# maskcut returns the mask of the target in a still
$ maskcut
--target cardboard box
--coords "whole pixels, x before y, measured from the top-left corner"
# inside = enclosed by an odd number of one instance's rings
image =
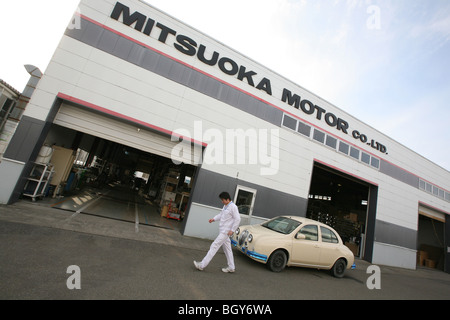
[[[359,221],[358,220],[358,215],[354,213],[350,213],[349,216],[350,221],[355,222]]]
[[[428,253],[426,251],[420,250],[418,252],[418,265],[421,266],[425,266],[425,260],[428,259]]]
[[[355,257],[357,257],[359,254],[359,246],[357,244],[349,242],[346,242],[345,245],[351,250]]]
[[[436,261],[429,259],[425,259],[425,266],[429,268],[436,268]]]
[[[168,206],[166,205],[162,207],[161,213],[161,217],[166,217],[168,212]]]

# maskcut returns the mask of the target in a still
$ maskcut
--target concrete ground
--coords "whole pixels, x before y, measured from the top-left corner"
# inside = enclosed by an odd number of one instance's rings
[[[131,222],[137,225],[147,225],[170,229],[179,230],[182,224],[178,221],[173,219],[168,219],[161,217],[159,207],[157,203],[153,203],[137,192],[126,186],[118,184],[105,185],[103,188],[97,188],[87,187],[72,194],[61,198],[46,197],[34,203],[34,204],[51,208],[64,210],[73,212],[76,215],[81,213]]]
[[[343,279],[332,278],[327,271],[299,268],[288,268],[280,273],[271,273],[263,265],[253,261],[234,250],[237,269],[235,274],[223,274],[220,269],[225,265],[224,253],[219,253],[204,272],[197,271],[191,261],[201,259],[206,254],[211,241],[185,237],[176,230],[142,224],[136,229],[136,223],[56,209],[23,201],[10,206],[0,206],[0,299],[115,299],[186,300],[260,300],[337,299],[355,300],[364,299],[450,299],[450,275],[434,269],[423,268],[412,270],[380,266],[380,289],[370,290],[367,285],[370,276],[367,272],[370,263],[357,259],[357,269],[348,271]],[[74,272],[67,269],[71,266],[79,267],[81,289],[70,290],[67,284]]]

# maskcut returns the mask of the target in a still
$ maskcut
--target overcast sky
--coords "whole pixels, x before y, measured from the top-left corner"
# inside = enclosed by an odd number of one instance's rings
[[[317,95],[450,171],[450,0],[229,0],[225,1],[201,0],[148,0],[147,2],[273,70]],[[78,4],[78,0],[10,0],[1,2],[2,52],[0,62],[0,77],[21,92],[29,78],[23,64],[34,64],[44,72],[55,49]]]

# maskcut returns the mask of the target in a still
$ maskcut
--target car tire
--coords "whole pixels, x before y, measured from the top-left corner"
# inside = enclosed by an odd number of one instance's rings
[[[331,273],[334,277],[338,278],[342,278],[344,276],[347,266],[347,264],[345,260],[343,259],[338,259],[335,263],[332,269],[331,268]]]
[[[272,253],[267,263],[267,267],[273,272],[280,272],[286,267],[287,261],[287,257],[286,253],[282,250],[276,250],[276,251]]]

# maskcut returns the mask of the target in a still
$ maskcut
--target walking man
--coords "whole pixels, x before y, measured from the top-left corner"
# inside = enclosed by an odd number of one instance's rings
[[[216,221],[220,221],[219,230],[219,234],[211,246],[207,254],[201,262],[194,261],[194,264],[197,269],[201,271],[208,265],[217,252],[220,247],[222,247],[226,256],[228,266],[221,270],[226,273],[231,273],[235,271],[234,259],[232,251],[230,238],[239,226],[241,218],[237,207],[231,200],[229,193],[223,191],[219,196],[224,206],[221,212],[212,219],[208,220],[210,224]]]

